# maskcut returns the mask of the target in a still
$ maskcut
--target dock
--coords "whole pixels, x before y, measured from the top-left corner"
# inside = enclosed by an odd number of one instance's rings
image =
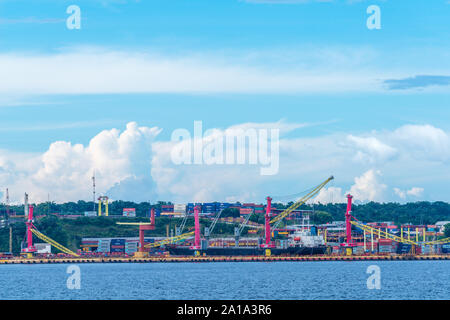
[[[179,256],[136,258],[105,257],[99,258],[57,258],[53,259],[31,258],[20,258],[0,260],[0,264],[70,264],[93,263],[190,263],[227,262],[312,262],[335,261],[394,261],[417,260],[450,260],[450,255],[400,255],[396,256],[390,255],[373,255],[369,256],[294,256],[290,257],[270,256],[247,256],[237,257],[221,256],[207,257],[183,257]]]

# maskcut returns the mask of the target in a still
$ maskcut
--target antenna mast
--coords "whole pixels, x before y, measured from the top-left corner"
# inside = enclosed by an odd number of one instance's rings
[[[9,219],[10,213],[9,209],[10,203],[9,194],[9,190],[7,187],[6,192],[6,211],[7,219]]]
[[[95,170],[92,177],[93,187],[93,209],[94,213],[96,210],[95,206],[96,200],[96,195],[95,186],[96,188],[95,181]]]
[[[28,200],[29,198],[28,199],[28,195],[29,194],[25,193],[24,198],[24,213],[25,219],[27,219],[29,212]]]

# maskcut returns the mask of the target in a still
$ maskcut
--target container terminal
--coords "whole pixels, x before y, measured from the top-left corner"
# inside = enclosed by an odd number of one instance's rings
[[[396,225],[392,222],[380,222],[364,223],[352,215],[352,196],[347,194],[347,204],[344,221],[337,221],[325,224],[310,224],[308,212],[301,212],[297,209],[315,196],[333,179],[332,175],[283,211],[272,207],[272,198],[267,196],[265,205],[245,204],[240,208],[241,218],[220,217],[223,210],[231,206],[221,203],[215,208],[210,204],[164,205],[159,215],[178,217],[179,222],[173,235],[168,232],[166,237],[154,237],[146,236],[146,232],[154,230],[157,214],[153,207],[150,212],[150,219],[143,222],[117,222],[117,225],[136,226],[136,237],[82,238],[80,248],[74,251],[70,250],[38,230],[34,223],[34,207],[25,203],[26,230],[20,256],[13,256],[11,252],[0,253],[0,263],[117,262],[167,262],[270,261],[316,261],[361,260],[450,259],[450,238],[443,237],[443,226],[449,221],[444,221],[435,225]],[[234,237],[211,237],[218,222],[234,225]],[[98,211],[95,215],[109,217],[107,196],[99,196]],[[214,210],[218,213],[206,215],[210,223],[201,233],[200,216],[204,212],[209,213]],[[301,223],[279,226],[283,221],[301,213]],[[249,218],[256,212],[264,214],[264,224],[252,223]],[[135,216],[135,208],[128,208],[123,211],[124,216],[131,217]],[[195,226],[190,229],[186,227],[187,221],[193,218]],[[240,236],[245,227],[249,231],[246,237]],[[35,243],[33,239],[39,239],[42,243]],[[58,253],[52,253],[52,248],[56,249]],[[91,211],[87,216],[93,216]]]

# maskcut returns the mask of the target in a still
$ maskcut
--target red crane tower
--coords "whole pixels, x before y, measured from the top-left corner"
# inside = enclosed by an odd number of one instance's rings
[[[150,230],[154,230],[155,228],[155,209],[153,208],[152,207],[151,212],[150,223],[143,222],[133,223],[127,223],[117,222],[118,225],[135,225],[139,226],[139,246],[138,250],[135,254],[135,257],[139,258],[143,258],[149,255],[147,251],[145,251],[145,231]]]
[[[26,236],[27,246],[22,249],[22,253],[26,255],[28,256],[26,257],[31,257],[33,253],[34,253],[38,250],[36,248],[33,244],[33,235],[32,231],[33,225],[33,212],[34,208],[30,204],[28,212],[28,218],[26,222],[26,229],[27,227]]]
[[[351,221],[352,217],[352,202],[353,196],[349,194],[347,196],[348,201],[347,202],[347,208],[345,216],[346,220],[346,243],[342,244],[342,246],[346,248],[346,253],[347,255],[351,255],[353,250],[352,248],[357,245],[353,242],[352,237],[352,225]]]
[[[201,248],[201,242],[200,244],[201,238],[200,232],[199,215],[199,207],[195,205],[194,210],[195,228],[194,246],[189,247],[194,250],[200,250]]]
[[[271,204],[272,198],[270,197],[268,197],[266,198],[267,202],[265,218],[265,244],[262,245],[263,248],[274,248],[275,246],[271,240],[271,228],[270,224],[271,208]]]

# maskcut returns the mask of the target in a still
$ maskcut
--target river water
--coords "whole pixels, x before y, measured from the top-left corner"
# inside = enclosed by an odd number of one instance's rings
[[[450,261],[381,261],[364,262],[360,261],[312,262],[182,263],[158,263],[136,264],[131,263],[93,264],[79,264],[79,282],[72,280],[78,274],[67,273],[70,264],[13,265],[0,265],[0,299],[170,299],[186,299],[190,300],[205,299],[273,299],[277,300],[294,299],[364,299],[450,299]],[[367,273],[368,267],[373,265],[378,266],[380,273],[380,289],[368,289],[367,280],[372,275]],[[71,289],[76,283],[80,283],[80,289]]]

